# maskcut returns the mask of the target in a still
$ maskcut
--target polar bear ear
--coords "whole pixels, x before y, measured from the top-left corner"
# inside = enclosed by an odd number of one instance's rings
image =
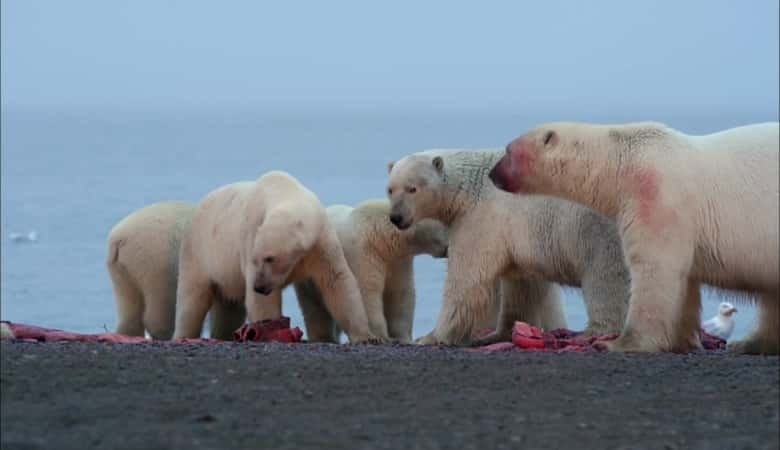
[[[434,168],[440,173],[443,171],[443,159],[439,156],[437,156],[433,158],[432,163]]]
[[[549,147],[554,146],[558,144],[558,136],[556,132],[552,130],[549,130],[545,133],[543,142],[545,147]]]
[[[394,166],[395,162],[393,161],[392,161],[387,164],[388,172],[389,174],[392,170]]]

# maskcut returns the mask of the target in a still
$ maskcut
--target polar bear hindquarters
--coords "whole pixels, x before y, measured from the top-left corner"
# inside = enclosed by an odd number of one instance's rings
[[[183,234],[187,232],[196,207],[192,204],[177,202],[160,202],[133,212],[114,226],[109,234],[107,266],[112,282],[118,314],[117,333],[134,336],[143,336],[145,329],[154,339],[170,339],[174,330],[176,293],[178,269],[178,255]]]

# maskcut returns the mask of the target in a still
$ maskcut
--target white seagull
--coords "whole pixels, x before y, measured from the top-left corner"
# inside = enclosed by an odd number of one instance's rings
[[[727,341],[734,329],[734,320],[731,316],[738,310],[730,303],[726,302],[722,302],[719,306],[718,314],[710,319],[702,323],[702,329],[708,334],[719,337]]]

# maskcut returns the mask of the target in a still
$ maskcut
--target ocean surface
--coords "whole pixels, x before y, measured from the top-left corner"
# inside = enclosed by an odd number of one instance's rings
[[[266,171],[277,169],[291,173],[320,196],[323,204],[353,204],[366,199],[384,196],[388,163],[414,151],[437,147],[498,148],[537,123],[555,120],[572,120],[614,123],[650,119],[664,122],[687,133],[701,134],[744,124],[778,119],[759,115],[715,112],[662,114],[613,114],[605,110],[534,113],[486,111],[464,113],[404,112],[262,112],[246,110],[163,111],[157,110],[27,110],[7,108],[2,111],[2,237],[2,267],[0,309],[1,319],[81,332],[113,331],[116,321],[113,295],[105,264],[107,235],[112,226],[130,212],[154,202],[169,200],[197,201],[208,192],[226,183],[254,179]],[[446,262],[423,256],[416,258],[417,302],[414,333],[418,337],[433,329],[440,306]],[[582,329],[587,319],[578,289],[565,290],[569,328]],[[744,335],[755,319],[755,307],[739,303],[734,338]],[[284,313],[303,329],[301,316],[292,288],[284,291]],[[705,319],[714,315],[721,297],[705,289],[702,315]],[[15,242],[9,235],[36,231],[37,242]]]

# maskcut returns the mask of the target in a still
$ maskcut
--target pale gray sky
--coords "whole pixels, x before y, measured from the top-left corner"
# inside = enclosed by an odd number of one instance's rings
[[[170,108],[187,107],[315,108],[432,110],[583,107],[605,109],[647,107],[698,109],[728,108],[778,116],[778,0],[495,1],[489,2],[443,1],[309,1],[270,2],[250,1],[158,1],[2,0],[2,106],[90,107],[101,106]]]

